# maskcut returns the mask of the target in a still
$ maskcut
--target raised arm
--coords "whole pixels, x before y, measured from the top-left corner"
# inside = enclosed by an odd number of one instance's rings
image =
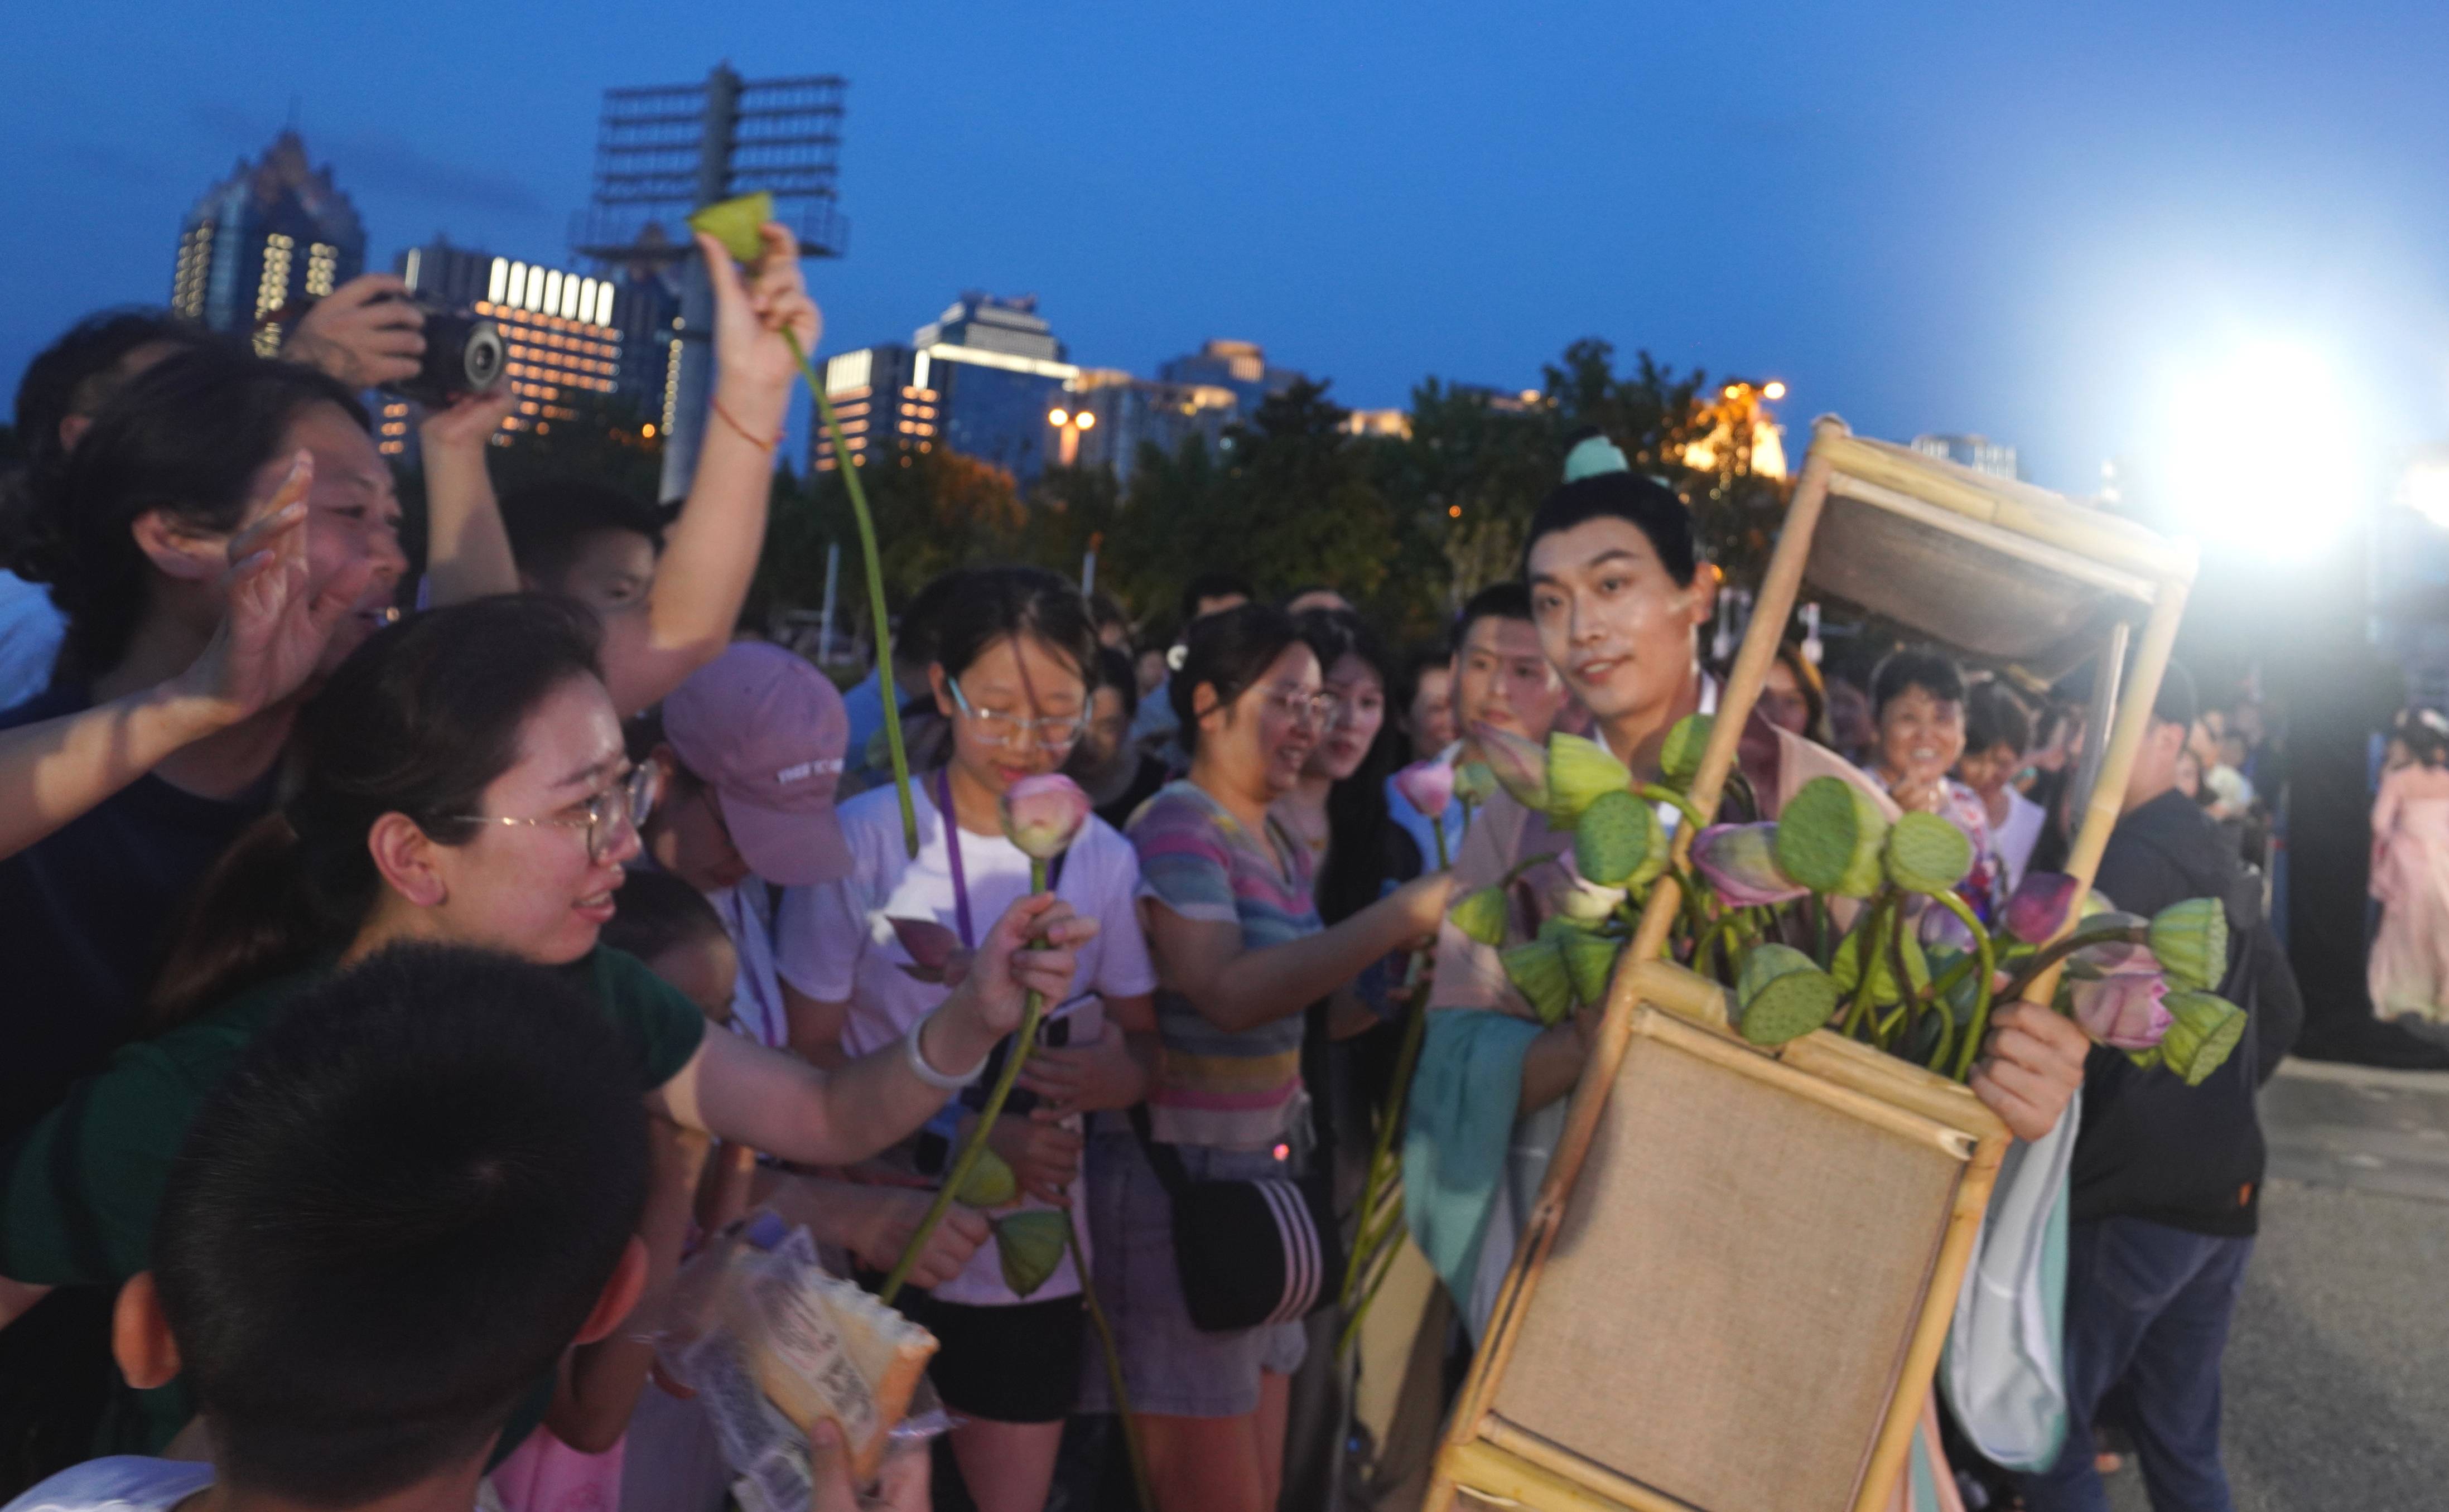
[[[608,687],[624,718],[652,704],[723,649],[735,627],[763,543],[776,447],[781,438],[799,365],[783,332],[795,333],[803,351],[815,350],[820,318],[802,283],[796,240],[787,229],[771,221],[762,228],[767,253],[745,279],[726,251],[709,237],[697,237],[715,295],[717,380],[690,493],[666,537],[652,588],[641,612],[608,617],[604,658]]]
[[[429,414],[419,427],[427,495],[427,575],[433,603],[438,606],[519,589],[517,573],[488,468],[491,439],[517,401],[506,381],[492,392],[466,397],[448,409]]]
[[[1162,986],[1186,999],[1208,1022],[1228,1032],[1243,1031],[1294,1014],[1344,985],[1379,957],[1434,936],[1452,887],[1451,873],[1437,872],[1414,880],[1337,925],[1284,943],[1257,949],[1244,948],[1238,924],[1186,918],[1154,898],[1143,902],[1142,915]]]
[[[843,1165],[875,1154],[914,1131],[945,1105],[951,1091],[918,1075],[905,1042],[854,1061],[832,1073],[729,1034],[711,1034],[685,1068],[653,1096],[659,1110],[679,1121],[804,1165]],[[918,1052],[938,1078],[968,1073],[981,1065],[991,1048],[1019,1024],[1025,992],[1035,990],[1057,1002],[1069,991],[1076,965],[1073,947],[1095,935],[1095,921],[1077,917],[1048,892],[1015,903],[988,933],[970,973],[919,1028]],[[1036,937],[1050,942],[1047,949],[1025,948]]]

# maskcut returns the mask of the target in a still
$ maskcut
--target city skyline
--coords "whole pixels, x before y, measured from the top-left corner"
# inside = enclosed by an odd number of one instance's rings
[[[2449,437],[2449,306],[2432,251],[2449,229],[2449,194],[2422,160],[2449,112],[2419,63],[2449,39],[2449,17],[2403,3],[2230,26],[2205,6],[1977,19],[1928,7],[1784,8],[1703,39],[1587,6],[1499,27],[1474,11],[1100,15],[982,18],[943,7],[828,16],[822,29],[775,29],[776,9],[679,22],[652,7],[492,9],[442,3],[397,28],[299,6],[250,7],[253,26],[168,30],[147,8],[107,5],[27,18],[1,116],[21,146],[2,174],[21,213],[0,234],[15,297],[0,312],[0,365],[10,373],[72,317],[108,302],[159,302],[178,210],[297,111],[317,161],[335,163],[373,231],[369,265],[434,235],[544,258],[567,256],[604,88],[691,81],[726,57],[745,74],[839,73],[850,79],[841,201],[860,230],[847,258],[809,265],[833,353],[905,337],[913,315],[965,286],[1036,294],[1084,358],[1139,373],[1214,336],[1253,339],[1355,408],[1398,407],[1423,376],[1515,391],[1584,335],[1721,376],[1786,379],[1788,425],[1833,409],[1869,434],[1980,433],[2013,441],[2037,482],[2088,490],[2103,459],[2150,442],[2173,374],[2239,326],[2307,334],[2371,390],[2385,444],[2402,449]],[[110,57],[115,73],[164,82],[133,92],[44,60]]]

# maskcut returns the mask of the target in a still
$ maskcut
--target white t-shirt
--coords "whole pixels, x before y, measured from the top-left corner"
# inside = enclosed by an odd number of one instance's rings
[[[2005,869],[2005,887],[2010,893],[2019,887],[2046,819],[2045,810],[2019,792],[2009,789],[2010,813],[2003,822],[1994,827],[1992,833],[1993,849]]]
[[[732,1005],[734,1031],[766,1047],[781,1050],[788,1045],[788,1021],[775,964],[768,883],[752,874],[734,886],[704,894],[720,915],[739,962]]]
[[[858,795],[837,811],[855,865],[851,876],[836,882],[786,890],[775,932],[775,962],[781,978],[800,992],[822,1002],[848,1001],[842,1049],[853,1058],[889,1047],[948,994],[943,986],[915,980],[900,968],[911,962],[888,920],[896,917],[931,921],[958,931],[958,916],[944,827],[926,783],[913,781],[921,852],[914,862],[906,856],[896,794],[890,785]],[[1070,1044],[1092,1043],[1104,1029],[1102,999],[1147,995],[1155,989],[1155,975],[1133,905],[1140,874],[1133,849],[1112,827],[1092,815],[1069,852],[1055,890],[1077,914],[1097,919],[1100,932],[1080,949],[1070,995],[1048,1008],[1048,1018],[1070,1020]],[[958,837],[974,936],[981,939],[1005,910],[1028,893],[1030,858],[1003,836],[962,833]],[[1004,1286],[994,1246],[982,1246],[961,1275],[934,1292],[939,1300],[973,1305],[1009,1305],[1022,1300]],[[1029,1301],[1047,1300],[1077,1292],[1079,1280],[1068,1254],[1058,1271]]]
[[[166,1512],[180,1502],[210,1486],[216,1474],[212,1464],[135,1456],[112,1456],[77,1464],[41,1483],[0,1512]]]

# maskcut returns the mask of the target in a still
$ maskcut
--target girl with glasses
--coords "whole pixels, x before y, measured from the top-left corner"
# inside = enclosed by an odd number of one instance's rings
[[[843,880],[786,891],[778,921],[777,959],[793,1017],[793,1044],[824,1064],[892,1043],[944,999],[940,958],[911,949],[911,928],[955,952],[975,944],[976,929],[1029,888],[1030,859],[1002,833],[999,801],[1016,780],[1060,770],[1082,737],[1091,711],[1100,651],[1087,603],[1071,583],[1038,568],[1002,567],[973,571],[934,621],[926,684],[950,734],[943,763],[914,777],[920,853],[907,855],[897,795],[888,786],[860,795],[839,810],[852,861]],[[896,1303],[941,1342],[930,1373],[957,1422],[950,1440],[963,1481],[982,1512],[1038,1512],[1048,1497],[1064,1422],[1077,1400],[1085,1322],[1080,1279],[1070,1258],[1026,1298],[1005,1284],[999,1252],[978,1214],[956,1205],[941,1228],[975,1250],[926,1292],[904,1291]],[[1069,1207],[1076,1191],[1085,1115],[1139,1101],[1153,1056],[1152,971],[1132,909],[1139,870],[1128,842],[1093,815],[1057,865],[1051,891],[1100,928],[1065,990],[1051,995],[1044,1035],[990,1140],[1017,1174],[1025,1207]],[[969,1106],[955,1101],[926,1133],[892,1153],[897,1175],[933,1182],[974,1123]],[[859,1256],[877,1271],[890,1266],[891,1253]]]
[[[566,970],[632,1044],[645,1108],[687,1127],[810,1164],[858,1160],[923,1122],[1017,1023],[1026,990],[1062,991],[1090,926],[1050,897],[1024,901],[992,923],[965,983],[899,1043],[830,1074],[730,1034],[707,1035],[697,1006],[633,958],[597,944],[638,842],[632,773],[597,660],[597,622],[583,606],[541,596],[500,596],[426,614],[376,633],[300,715],[287,797],[214,866],[154,994],[157,1037],[129,1046],[35,1126],[0,1165],[0,1275],[37,1286],[115,1284],[146,1268],[162,1190],[196,1108],[234,1070],[248,1043],[319,981],[396,941],[424,940],[480,947]],[[191,1401],[175,1383],[132,1402],[113,1449],[157,1452],[190,1416]],[[558,1400],[548,1378],[495,1447],[506,1456]],[[1042,935],[1052,950],[1020,948]]]

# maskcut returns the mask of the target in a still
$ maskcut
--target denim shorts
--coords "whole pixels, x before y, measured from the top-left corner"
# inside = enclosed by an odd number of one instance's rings
[[[1258,1409],[1262,1370],[1291,1375],[1303,1361],[1306,1334],[1299,1320],[1229,1332],[1207,1332],[1192,1325],[1180,1283],[1171,1229],[1172,1203],[1132,1134],[1127,1126],[1093,1134],[1087,1150],[1086,1183],[1095,1292],[1114,1332],[1124,1379],[1135,1412],[1210,1419],[1246,1415]],[[1248,1151],[1177,1145],[1191,1179],[1251,1179],[1290,1175],[1287,1163],[1265,1150]],[[1092,1332],[1084,1350],[1080,1409],[1092,1412],[1112,1410],[1102,1351]]]

